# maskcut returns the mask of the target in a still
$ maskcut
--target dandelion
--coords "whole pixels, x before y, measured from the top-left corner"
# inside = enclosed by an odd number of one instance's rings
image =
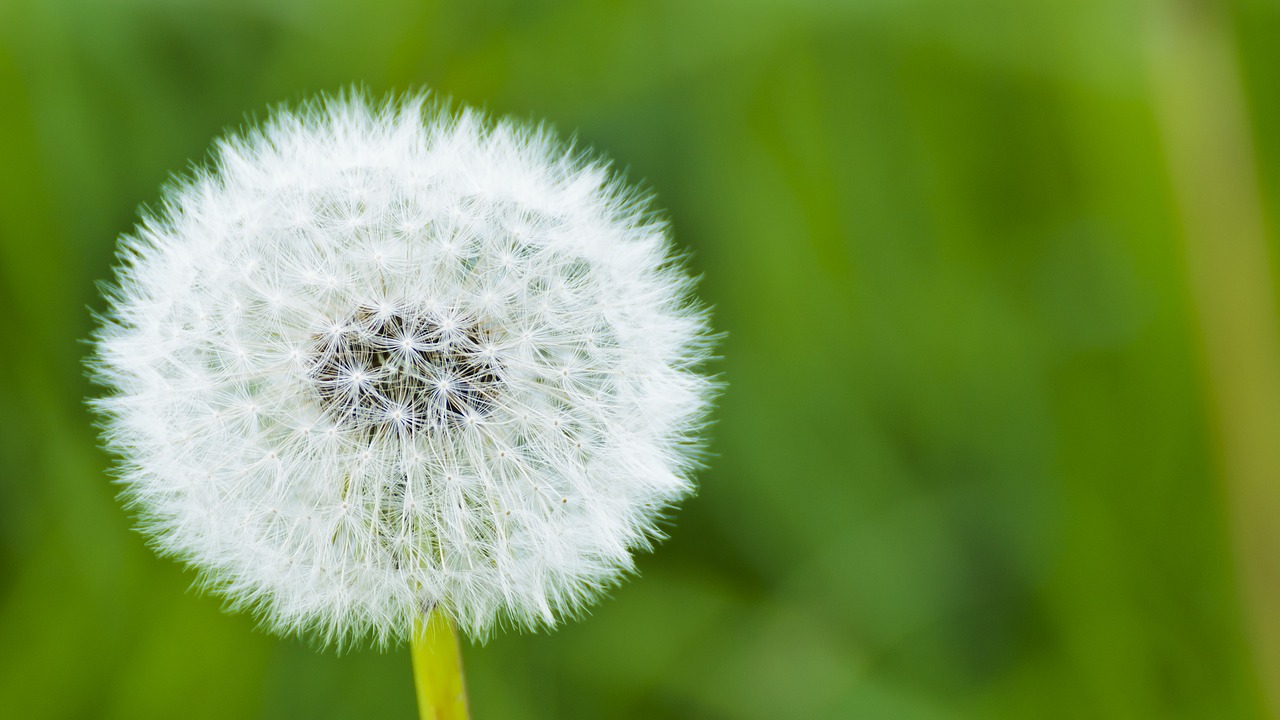
[[[120,267],[96,341],[93,370],[111,393],[97,401],[125,497],[158,551],[197,568],[201,583],[280,633],[300,633],[339,646],[366,639],[382,644],[421,639],[427,615],[483,641],[497,627],[544,628],[576,615],[633,567],[633,552],[651,547],[663,514],[688,493],[713,383],[698,371],[710,345],[706,317],[647,197],[622,184],[602,160],[559,143],[547,129],[447,109],[421,95],[375,104],[355,93],[277,112],[263,126],[220,139],[209,164],[168,187],[161,202],[122,243]]]

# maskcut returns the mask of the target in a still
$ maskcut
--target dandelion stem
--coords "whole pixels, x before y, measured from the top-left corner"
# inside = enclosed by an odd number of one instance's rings
[[[469,714],[459,644],[453,621],[438,611],[432,611],[416,623],[411,649],[419,716],[423,720],[468,720]]]

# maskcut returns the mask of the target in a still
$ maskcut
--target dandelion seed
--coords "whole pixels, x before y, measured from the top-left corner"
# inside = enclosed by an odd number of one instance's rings
[[[690,296],[692,281],[672,259],[667,234],[643,197],[610,176],[603,161],[565,147],[544,128],[446,110],[421,96],[376,105],[354,94],[278,112],[261,127],[219,140],[210,165],[169,187],[160,206],[124,241],[92,368],[111,393],[97,401],[127,500],[159,550],[198,569],[202,582],[277,631],[307,633],[329,644],[406,641],[426,609],[436,609],[481,640],[498,626],[539,627],[573,616],[633,567],[633,553],[657,539],[660,515],[688,493],[713,384],[696,370],[709,351],[706,314]]]

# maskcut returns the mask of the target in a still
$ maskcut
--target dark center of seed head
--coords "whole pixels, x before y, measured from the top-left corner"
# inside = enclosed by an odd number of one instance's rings
[[[429,312],[383,312],[362,306],[336,331],[315,336],[309,376],[327,410],[343,424],[352,427],[398,429],[414,431],[448,428],[491,414],[501,383],[498,368],[485,352],[486,334],[476,323],[444,322],[442,318]]]

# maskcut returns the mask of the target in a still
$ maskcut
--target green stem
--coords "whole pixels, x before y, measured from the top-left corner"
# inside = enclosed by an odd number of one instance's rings
[[[428,616],[419,620],[414,630],[411,651],[420,720],[468,720],[469,716],[459,643],[453,622],[439,611],[432,611]]]

